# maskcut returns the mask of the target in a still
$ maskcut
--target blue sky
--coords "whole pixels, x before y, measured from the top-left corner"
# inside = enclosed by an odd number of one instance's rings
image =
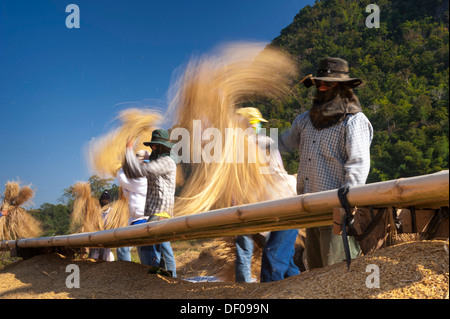
[[[44,202],[57,204],[65,189],[78,181],[86,181],[91,175],[83,154],[83,147],[94,137],[100,136],[111,130],[111,123],[121,110],[135,106],[165,108],[167,91],[174,71],[188,61],[191,56],[207,53],[222,43],[233,41],[248,41],[269,42],[279,35],[281,30],[289,25],[295,16],[304,6],[313,4],[314,0],[255,0],[203,1],[103,0],[32,0],[0,0],[0,192],[3,196],[4,184],[10,180],[20,181],[24,186],[29,184],[37,191],[33,202],[37,208]],[[80,12],[80,29],[66,28],[66,6],[72,3],[78,5]]]

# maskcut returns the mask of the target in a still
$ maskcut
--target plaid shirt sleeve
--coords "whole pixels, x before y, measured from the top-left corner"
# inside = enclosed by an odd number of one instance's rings
[[[366,116],[362,113],[357,113],[348,120],[346,127],[346,150],[348,158],[344,166],[345,168],[345,181],[343,186],[353,186],[365,184],[370,168],[370,148],[373,137],[373,128]]]
[[[305,119],[308,113],[306,112],[297,116],[294,120],[292,124],[290,129],[289,129],[280,136],[279,141],[279,150],[282,152],[289,152],[298,148],[300,142],[301,132],[301,124]]]
[[[129,166],[129,172],[132,178],[143,177],[143,176],[147,177],[148,184],[144,212],[144,216],[151,216],[158,213],[166,213],[172,216],[173,214],[174,199],[176,184],[176,162],[169,156],[164,156],[141,165],[134,154],[132,149],[128,148],[126,152],[126,159]]]
[[[158,160],[148,162],[143,165],[140,164],[134,153],[132,148],[127,148],[126,153],[126,160],[130,167],[130,174],[132,178],[143,177],[154,179],[161,175],[165,175],[171,173],[176,165],[174,161],[168,156],[159,158]]]

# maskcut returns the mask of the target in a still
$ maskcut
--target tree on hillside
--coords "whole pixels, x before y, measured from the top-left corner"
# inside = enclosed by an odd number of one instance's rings
[[[55,205],[47,203],[43,203],[38,209],[30,210],[29,212],[42,223],[42,227],[44,232],[41,236],[48,236],[63,235],[68,233],[69,229],[70,219],[69,217],[71,212],[67,206],[62,204]]]

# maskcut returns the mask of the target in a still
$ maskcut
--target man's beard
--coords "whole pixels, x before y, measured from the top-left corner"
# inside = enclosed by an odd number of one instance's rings
[[[343,88],[338,84],[337,86],[326,91],[318,91],[313,102],[313,106],[309,114],[313,126],[317,129],[322,129],[327,128],[342,122],[347,114],[354,114],[362,111],[357,97],[351,92],[351,98],[343,97]]]

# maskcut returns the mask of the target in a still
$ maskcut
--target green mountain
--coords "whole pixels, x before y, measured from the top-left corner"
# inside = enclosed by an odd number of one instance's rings
[[[366,27],[366,19],[372,12],[366,12],[366,6],[374,2],[370,0],[323,0],[301,9],[289,26],[282,30],[280,35],[269,45],[282,48],[296,58],[300,72],[299,80],[309,74],[315,74],[319,59],[328,56],[341,57],[350,63],[350,76],[361,78],[365,84],[356,91],[364,111],[373,125],[375,132],[371,150],[371,170],[368,182],[372,182],[431,173],[449,168],[449,123],[448,118],[449,96],[449,49],[448,0],[421,1],[417,0],[380,0],[375,3],[379,6],[380,28],[370,28]],[[289,127],[296,115],[309,109],[314,88],[306,89],[301,83],[293,87],[294,97],[281,102],[262,103],[258,106],[265,117],[271,119],[267,126],[278,127],[281,131]],[[298,163],[295,155],[288,155],[284,157],[289,172],[295,173]]]

